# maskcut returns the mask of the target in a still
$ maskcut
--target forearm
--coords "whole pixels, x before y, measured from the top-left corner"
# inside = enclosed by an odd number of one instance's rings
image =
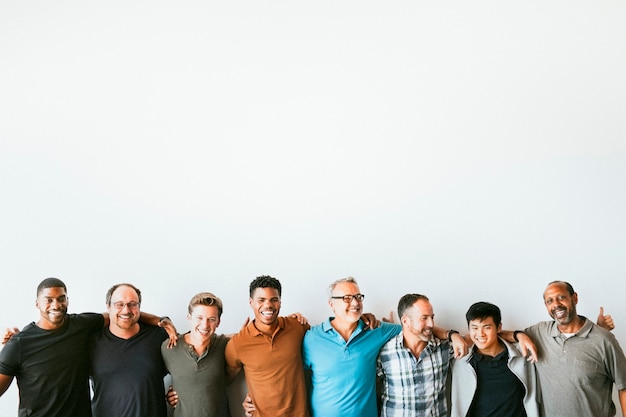
[[[510,343],[517,343],[517,341],[514,336],[514,331],[510,330],[501,330],[498,334],[501,338]]]
[[[449,334],[450,330],[449,329],[445,329],[441,327],[437,326],[433,326],[433,335],[437,338],[441,340],[446,340],[449,338]]]
[[[619,400],[623,417],[626,417],[626,389],[624,389],[618,391]]]
[[[240,367],[232,367],[227,365],[226,368],[226,383],[227,385],[233,382],[233,381],[240,372],[242,368]]]
[[[530,362],[536,363],[539,358],[537,348],[533,340],[521,330],[512,331],[508,330],[501,330],[498,334],[501,338],[510,343],[517,343],[519,349],[523,356],[527,358]]]
[[[9,375],[1,374],[0,375],[0,396],[2,396],[7,389],[8,389],[12,382],[14,377]]]
[[[139,321],[145,324],[151,325],[154,326],[158,326],[160,322],[161,322],[163,317],[161,317],[148,313],[142,311],[141,313],[140,311],[140,316]]]

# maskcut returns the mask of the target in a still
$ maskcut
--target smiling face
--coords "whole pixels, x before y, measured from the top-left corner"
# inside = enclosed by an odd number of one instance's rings
[[[40,310],[40,318],[37,323],[40,328],[48,330],[51,330],[59,328],[63,325],[65,317],[67,313],[69,302],[65,289],[61,287],[52,287],[42,289],[38,295],[35,305]]]
[[[112,293],[110,303],[107,307],[110,318],[110,330],[117,335],[132,333],[138,331],[138,324],[140,313],[139,296],[133,288],[125,285],[121,285]]]
[[[268,328],[272,328],[277,325],[277,319],[280,311],[281,301],[278,289],[267,287],[260,287],[255,289],[251,298],[250,299],[250,304],[255,316],[255,325],[262,331]]]
[[[198,342],[202,344],[208,342],[216,330],[220,323],[218,307],[213,305],[211,306],[203,305],[199,304],[194,306],[191,313],[187,315],[190,322],[190,335],[193,341]]]
[[[553,283],[547,287],[544,293],[544,302],[549,315],[561,326],[567,326],[575,319],[577,319],[576,305],[578,301],[577,295],[576,293],[570,294],[565,283]]]
[[[498,333],[501,329],[501,325],[496,325],[493,317],[488,317],[484,318],[477,318],[469,321],[469,336],[480,353],[492,356],[496,356],[493,353],[500,350],[499,345]]]
[[[350,303],[346,303],[342,298],[337,299],[333,298],[329,299],[329,304],[335,316],[335,320],[338,320],[343,323],[348,324],[355,323],[359,321],[361,317],[363,305],[363,300],[359,301],[353,297]],[[342,297],[346,295],[354,295],[361,293],[357,284],[352,282],[339,282],[332,291],[331,297]]]
[[[428,342],[432,336],[432,330],[434,326],[434,314],[432,306],[430,302],[423,299],[419,299],[409,308],[405,312],[401,319],[404,336],[414,336],[424,342]]]

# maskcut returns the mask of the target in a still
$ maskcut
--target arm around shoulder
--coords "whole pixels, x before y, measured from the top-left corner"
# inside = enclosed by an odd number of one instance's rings
[[[503,330],[499,332],[500,337],[508,342],[513,343],[518,343],[519,349],[521,354],[526,357],[529,362],[536,363],[538,359],[538,355],[537,351],[536,346],[532,339],[522,331],[518,330],[515,331]]]
[[[226,365],[226,383],[229,384],[235,379],[240,372],[242,368],[240,367],[233,367]]]

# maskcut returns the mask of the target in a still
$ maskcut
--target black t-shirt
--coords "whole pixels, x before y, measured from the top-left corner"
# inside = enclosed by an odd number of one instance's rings
[[[163,379],[167,372],[161,355],[161,344],[168,336],[164,329],[140,323],[140,332],[128,339],[122,339],[112,334],[107,327],[94,336],[90,363],[93,392],[92,409],[94,417],[124,416],[129,417],[165,417],[167,412]]]
[[[475,369],[477,377],[477,386],[468,415],[468,417],[527,417],[523,404],[525,389],[523,384],[507,366],[509,356],[506,347],[504,351],[494,357],[483,355],[475,352],[470,360],[470,364]]]
[[[91,417],[88,372],[88,346],[91,335],[104,327],[103,315],[91,313],[83,314],[68,314],[62,327],[54,330],[45,330],[40,328],[33,322],[11,338],[0,352],[0,373],[16,377],[19,388],[19,416],[40,417]]]

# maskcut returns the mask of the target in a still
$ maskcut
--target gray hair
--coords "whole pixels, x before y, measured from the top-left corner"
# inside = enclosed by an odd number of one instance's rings
[[[358,286],[358,285],[357,281],[352,277],[350,276],[345,278],[339,279],[330,284],[328,288],[328,294],[329,298],[332,297],[332,293],[336,286],[342,283],[350,283],[354,284]]]

